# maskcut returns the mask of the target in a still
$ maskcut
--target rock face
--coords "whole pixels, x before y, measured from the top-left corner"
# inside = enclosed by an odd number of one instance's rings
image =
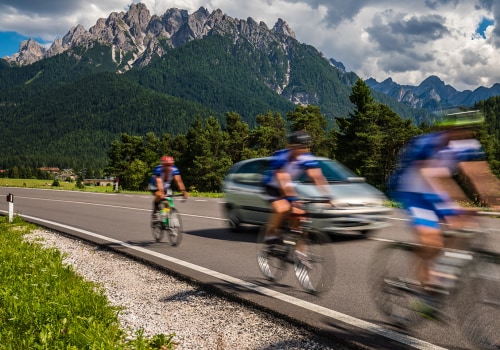
[[[112,46],[115,53],[114,57],[124,57],[131,52],[133,58],[125,62],[117,61],[116,64],[128,69],[137,66],[141,67],[149,63],[153,55],[163,56],[164,52],[164,46],[160,44],[160,40],[167,43],[172,48],[178,47],[190,41],[203,38],[214,33],[230,35],[234,37],[235,41],[243,39],[247,40],[259,48],[269,47],[270,43],[277,41],[285,45],[288,38],[295,38],[295,34],[284,20],[279,19],[271,30],[262,22],[258,23],[251,18],[244,20],[235,19],[224,14],[219,9],[209,13],[206,8],[201,7],[195,12],[190,14],[185,10],[174,8],[169,9],[161,16],[151,15],[145,4],[132,4],[127,12],[112,12],[107,19],[101,18],[87,31],[82,25],[77,25],[69,30],[67,34],[61,39],[56,39],[48,49],[41,46],[35,41],[31,39],[22,43],[19,52],[5,59],[10,62],[21,66],[28,65],[40,60],[65,52],[72,54],[71,49],[78,47],[88,48],[98,43]]]
[[[378,82],[372,78],[365,80],[368,86],[393,98],[413,108],[423,108],[432,111],[438,111],[448,108],[458,106],[472,106],[476,103],[494,96],[500,95],[500,84],[496,84],[489,88],[484,87],[480,87],[472,91],[468,90],[462,91],[458,91],[450,85],[446,85],[441,79],[435,76],[429,76],[419,86],[403,85],[399,85],[390,78],[388,78],[382,82]]]

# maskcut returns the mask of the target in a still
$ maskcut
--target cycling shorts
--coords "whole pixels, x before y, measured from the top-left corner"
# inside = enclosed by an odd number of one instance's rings
[[[265,197],[269,202],[273,202],[284,198],[280,190],[273,186],[267,185],[264,187]]]
[[[405,210],[409,213],[411,220],[413,226],[425,226],[438,229],[440,228],[440,222],[444,217],[457,215],[461,214],[460,207],[455,204],[447,195],[441,195],[429,193],[407,192],[400,192],[397,197],[403,206]]]

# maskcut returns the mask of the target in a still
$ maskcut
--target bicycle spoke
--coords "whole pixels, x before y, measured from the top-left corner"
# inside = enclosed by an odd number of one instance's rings
[[[287,254],[286,250],[283,250],[280,254],[276,254],[276,252],[272,252],[269,245],[266,244],[264,238],[267,227],[263,226],[260,231],[258,236],[257,243],[257,260],[259,268],[264,276],[268,279],[272,281],[279,281],[285,276],[287,268],[286,256]]]
[[[335,262],[333,250],[329,244],[330,240],[325,234],[318,232],[309,232],[307,242],[307,257],[305,261],[296,260],[295,265],[295,275],[301,286],[310,293],[319,294],[327,291],[333,286],[335,275]]]
[[[420,283],[415,280],[416,274],[416,269],[415,269],[417,258],[412,249],[406,246],[395,244],[390,244],[377,251],[374,255],[369,273],[371,286],[374,300],[378,308],[389,320],[402,327],[410,327],[422,319],[419,315],[418,311],[426,306],[422,296]]]
[[[151,227],[152,233],[153,236],[156,242],[161,242],[163,239],[165,232],[160,222],[156,222],[158,223],[153,223]]]
[[[172,246],[179,246],[183,237],[183,231],[181,218],[180,214],[176,208],[171,208],[169,219],[168,237],[169,241]]]

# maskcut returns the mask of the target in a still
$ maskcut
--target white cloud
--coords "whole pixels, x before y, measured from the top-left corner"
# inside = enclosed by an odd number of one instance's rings
[[[288,23],[300,41],[314,46],[326,55],[344,63],[347,69],[353,71],[364,78],[373,77],[380,81],[390,76],[398,83],[416,85],[430,75],[436,75],[459,90],[476,88],[480,85],[490,86],[496,82],[500,82],[500,41],[500,6],[495,1],[479,0],[422,0],[412,1],[390,0],[362,0],[356,1],[334,0],[257,0],[251,1],[217,0],[143,0],[151,13],[162,14],[169,8],[175,7],[188,10],[190,14],[202,6],[211,11],[218,9],[232,17],[243,19],[250,17],[257,21],[263,21],[271,28],[280,17]],[[38,2],[23,0],[0,0],[0,31],[16,31],[27,36],[40,37],[49,40],[63,36],[73,25],[80,24],[87,28],[95,24],[98,18],[106,17],[113,11],[125,11],[130,4],[130,0],[102,0],[98,2],[82,0],[46,0]],[[497,22],[484,31],[485,38],[476,35],[476,31],[483,18],[494,18]]]

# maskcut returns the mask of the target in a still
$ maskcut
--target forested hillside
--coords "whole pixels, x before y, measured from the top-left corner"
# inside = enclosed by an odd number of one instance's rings
[[[360,79],[355,84],[348,99],[355,105],[354,111],[347,117],[337,119],[338,128],[326,130],[327,121],[318,106],[300,106],[283,116],[277,113],[267,113],[256,118],[256,126],[252,129],[237,113],[227,113],[226,118],[226,129],[222,128],[220,123],[212,117],[204,121],[198,118],[185,135],[156,135],[152,133],[141,136],[124,134],[112,144],[109,165],[105,171],[109,174],[120,177],[123,188],[136,189],[146,188],[152,169],[162,154],[173,155],[187,185],[190,190],[209,191],[218,191],[225,173],[234,162],[250,158],[271,155],[273,151],[284,147],[286,142],[285,124],[292,130],[307,130],[313,137],[312,153],[339,160],[368,181],[382,190],[386,190],[387,179],[395,167],[398,152],[411,137],[430,130],[428,126],[417,127],[411,120],[401,118],[386,105],[378,102],[374,99],[367,85]],[[491,100],[490,111],[485,110],[486,122],[477,129],[477,136],[486,151],[486,155],[494,171],[499,175],[498,158],[498,141],[494,135],[496,122],[492,116],[492,111],[499,106]]]
[[[122,71],[128,55],[121,57],[119,63],[112,57],[115,53],[110,45],[96,42],[87,47],[76,47],[63,53],[19,68],[2,60],[0,66],[0,146],[3,151],[0,157],[0,170],[16,165],[32,167],[47,166],[87,168],[102,171],[108,160],[107,155],[112,141],[120,138],[120,134],[141,135],[152,132],[158,135],[186,133],[197,117],[205,119],[211,115],[225,128],[225,114],[235,112],[252,128],[257,126],[257,115],[272,113],[284,115],[293,110],[298,102],[318,106],[327,121],[326,129],[331,130],[335,125],[334,119],[347,116],[354,108],[349,99],[350,90],[357,78],[354,73],[346,73],[333,66],[313,47],[299,43],[293,38],[285,36],[287,50],[277,41],[266,42],[263,49],[243,37],[234,43],[231,36],[215,33],[198,40],[192,40],[174,49],[164,42],[164,56],[154,56],[148,65]],[[418,122],[426,118],[424,112],[412,110],[392,100],[387,102],[401,116]]]

